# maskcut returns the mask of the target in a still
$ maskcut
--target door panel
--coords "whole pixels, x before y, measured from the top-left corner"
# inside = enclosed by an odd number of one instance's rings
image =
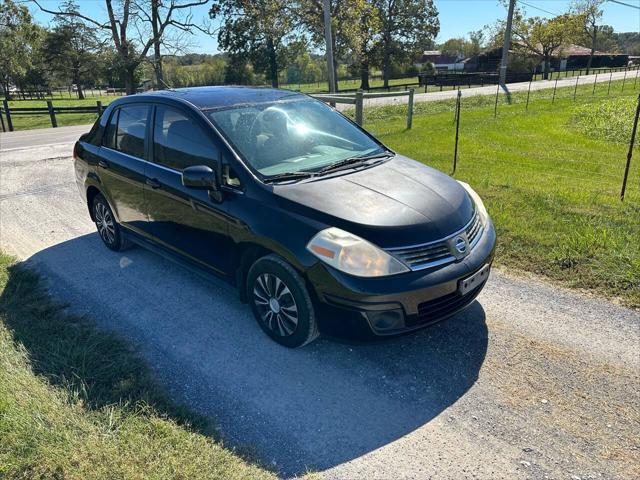
[[[197,263],[204,264],[222,274],[230,273],[233,258],[232,253],[233,244],[228,235],[229,220],[224,203],[218,204],[211,199],[208,191],[183,187],[181,179],[181,170],[189,166],[204,164],[216,169],[219,150],[203,129],[187,113],[162,105],[156,106],[153,137],[153,163],[146,163],[146,179],[144,187],[147,217],[145,231],[161,243]]]
[[[105,194],[108,198],[120,223],[130,228],[141,229],[146,222],[146,214],[143,196],[143,184],[146,178],[144,157],[145,145],[145,133],[149,115],[150,107],[146,105],[133,105],[121,107],[113,113],[108,128],[104,146],[100,150],[100,158],[98,162],[98,172]]]

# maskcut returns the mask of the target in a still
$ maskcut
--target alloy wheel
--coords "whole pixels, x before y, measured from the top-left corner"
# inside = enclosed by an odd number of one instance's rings
[[[266,326],[274,333],[282,337],[292,335],[296,330],[298,323],[298,309],[292,293],[285,283],[281,279],[275,275],[270,273],[262,273],[255,280],[253,292],[254,302],[258,310],[261,319]]]
[[[104,242],[110,245],[114,243],[115,239],[115,224],[111,212],[103,203],[99,202],[95,204],[94,210],[96,226],[101,237]]]

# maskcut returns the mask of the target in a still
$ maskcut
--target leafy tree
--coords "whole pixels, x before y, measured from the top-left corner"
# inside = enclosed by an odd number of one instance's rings
[[[630,55],[640,55],[640,32],[623,32],[619,33],[612,33],[612,37],[615,41],[620,51]]]
[[[516,11],[514,15],[513,25],[514,49],[538,56],[544,63],[543,78],[548,80],[551,58],[561,52],[563,47],[577,38],[580,27],[580,17],[570,14],[563,14],[549,19],[538,17],[524,18],[522,12]]]
[[[86,83],[88,78],[95,78],[98,64],[98,56],[101,46],[96,34],[96,29],[88,25],[81,19],[75,16],[61,16],[56,18],[56,26],[48,32],[43,45],[43,53],[49,70],[57,74],[64,79],[67,84],[72,83],[76,85],[78,98],[85,99],[82,85]],[[70,11],[77,11],[78,7],[74,0],[66,0],[63,9]]]
[[[381,61],[383,72],[384,86],[388,87],[390,78],[392,57],[397,61],[403,58],[410,57],[412,58],[427,45],[433,45],[433,40],[438,34],[440,27],[437,10],[432,0],[371,0],[378,11],[381,25]]]
[[[34,63],[34,59],[37,54],[38,45],[41,38],[39,28],[33,23],[32,18],[26,6],[17,4],[12,0],[6,0],[0,3],[0,86],[6,98],[9,99],[9,91],[12,84],[19,85],[27,76]]]
[[[605,0],[574,0],[571,8],[573,13],[578,16],[579,25],[581,29],[579,36],[580,43],[590,48],[590,53],[586,68],[586,73],[588,76],[592,64],[593,58],[597,45],[599,36],[604,32],[603,27],[599,25],[603,14],[601,7]]]
[[[88,24],[92,25],[104,32],[111,39],[117,58],[115,65],[124,81],[127,94],[136,93],[136,70],[145,59],[151,48],[163,39],[166,31],[175,28],[183,31],[190,32],[198,26],[191,21],[190,12],[192,8],[206,4],[209,0],[168,0],[156,3],[158,9],[157,13],[158,17],[155,24],[149,12],[152,6],[145,1],[125,0],[119,1],[115,10],[113,0],[104,0],[108,16],[108,22],[101,22],[86,15],[77,10],[70,10],[63,5],[57,10],[53,10],[43,7],[39,0],[32,0],[42,11],[56,16],[73,17],[84,20]],[[145,27],[149,25],[155,26],[150,34]],[[140,36],[136,39],[132,39],[136,35]]]
[[[218,36],[219,45],[225,50],[236,57],[235,63],[241,58],[249,59],[257,70],[268,72],[269,78],[273,87],[277,88],[279,84],[278,76],[285,62],[287,40],[292,37],[293,23],[289,3],[276,0],[214,0],[210,13],[211,19],[220,18],[222,22]],[[238,62],[233,66],[239,66]]]
[[[371,19],[366,12],[370,7],[371,0],[333,0],[329,0],[330,9],[334,60],[334,79],[338,80],[340,72],[339,60],[351,56],[357,62],[364,50],[368,50],[371,31],[367,25],[362,26],[361,22],[364,17],[368,25]],[[323,0],[298,0],[295,11],[298,23],[306,28],[313,45],[322,48],[325,44]]]

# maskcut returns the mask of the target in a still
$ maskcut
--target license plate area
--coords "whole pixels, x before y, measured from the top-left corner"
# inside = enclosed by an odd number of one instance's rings
[[[487,264],[478,271],[472,275],[466,278],[460,280],[458,286],[458,292],[462,295],[466,294],[483,284],[489,276],[490,268],[490,264]]]

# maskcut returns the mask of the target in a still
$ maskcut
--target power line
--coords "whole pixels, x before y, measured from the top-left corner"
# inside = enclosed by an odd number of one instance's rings
[[[518,2],[531,8],[539,10],[545,13],[550,14],[556,16],[561,15],[558,13],[549,11],[531,4],[525,2],[521,0],[518,0]]]
[[[625,6],[636,9],[640,10],[640,6],[633,5],[619,1],[620,0],[607,0],[610,2]]]

